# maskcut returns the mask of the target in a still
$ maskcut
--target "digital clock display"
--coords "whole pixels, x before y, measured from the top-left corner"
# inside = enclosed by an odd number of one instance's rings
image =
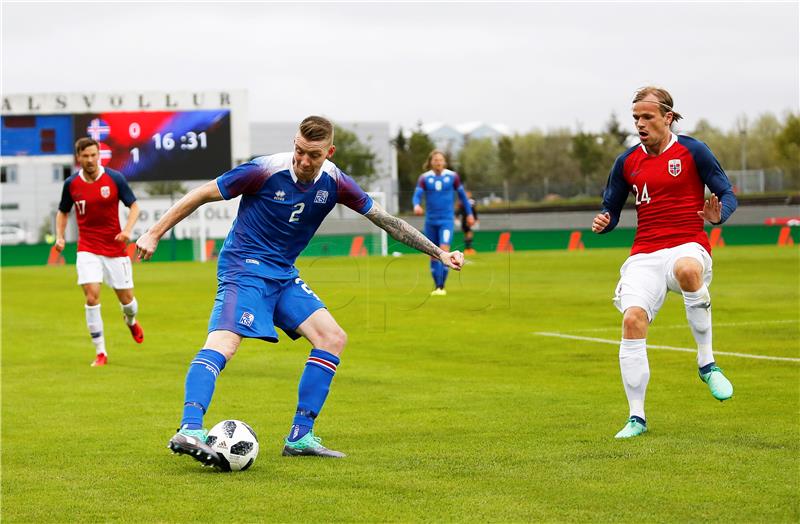
[[[74,137],[90,136],[99,142],[101,161],[103,165],[122,172],[129,181],[145,181],[213,179],[232,167],[230,110],[196,110],[192,111],[112,112],[73,115],[73,129]]]

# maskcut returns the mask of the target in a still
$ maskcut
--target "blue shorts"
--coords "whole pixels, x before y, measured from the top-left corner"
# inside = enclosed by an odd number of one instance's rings
[[[454,227],[454,221],[446,222],[435,222],[425,221],[424,232],[426,237],[438,246],[444,244],[448,245],[452,243],[452,238]]]
[[[326,306],[309,287],[299,278],[279,281],[252,275],[242,274],[236,277],[235,281],[228,280],[220,282],[208,326],[208,332],[219,330],[228,330],[246,338],[256,338],[272,342],[278,342],[277,326],[294,340],[301,336],[294,330],[313,313]]]

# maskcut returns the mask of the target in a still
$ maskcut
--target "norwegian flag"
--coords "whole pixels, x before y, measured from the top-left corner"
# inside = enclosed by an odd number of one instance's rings
[[[112,156],[112,151],[110,147],[103,143],[99,143],[99,148],[100,164],[105,167],[111,162]]]
[[[87,132],[89,136],[95,140],[99,141],[103,140],[109,136],[110,132],[110,128],[108,124],[103,120],[99,118],[93,118],[90,122],[87,128]]]

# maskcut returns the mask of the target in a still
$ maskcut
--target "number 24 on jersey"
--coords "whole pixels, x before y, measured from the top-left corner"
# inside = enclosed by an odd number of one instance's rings
[[[650,203],[651,199],[648,194],[647,184],[645,183],[642,189],[641,194],[636,184],[632,186],[635,196],[635,205],[639,205],[645,203]]]

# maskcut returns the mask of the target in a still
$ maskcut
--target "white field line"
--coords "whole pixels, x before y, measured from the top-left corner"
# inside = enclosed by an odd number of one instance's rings
[[[729,327],[752,326],[775,324],[795,324],[800,323],[800,319],[789,319],[785,320],[774,320],[760,321],[738,322],[713,322],[713,327]],[[565,333],[587,333],[594,332],[617,331],[621,331],[621,325],[612,327],[596,328],[577,329],[565,331]],[[655,331],[663,329],[688,329],[688,322],[683,324],[663,325],[658,325],[654,324],[650,329]]]
[[[619,345],[620,341],[616,340],[570,335],[561,333],[543,332],[533,332],[533,334],[541,336],[553,337],[615,345]],[[800,362],[800,358],[782,357],[749,354],[732,352],[714,351],[714,354],[746,358],[779,361]],[[691,348],[686,348],[661,345],[647,344],[647,348],[668,350],[673,351],[696,353],[698,350]]]

